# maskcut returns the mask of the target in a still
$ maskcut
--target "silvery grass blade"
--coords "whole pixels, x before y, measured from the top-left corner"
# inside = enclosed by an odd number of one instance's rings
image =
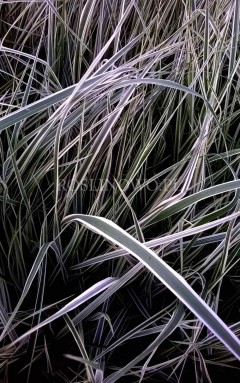
[[[79,90],[79,85],[71,85],[71,86],[49,95],[41,99],[23,107],[5,116],[0,119],[0,132],[15,124],[21,121],[54,105],[74,95]],[[130,48],[140,39],[141,35],[139,35],[131,41],[111,58],[108,62],[101,67],[91,78],[86,78],[83,85],[81,81],[81,91],[83,91],[91,85],[97,82],[103,75],[105,71],[110,68],[118,58],[127,53]]]
[[[87,359],[84,359],[84,358],[69,354],[68,354],[63,355],[67,358],[72,360],[75,361],[86,364],[92,367],[93,368],[100,370],[100,368],[98,364],[91,361]]]
[[[0,119],[0,132],[11,126],[35,114],[39,113],[45,109],[49,108],[56,104],[61,102],[66,99],[72,95],[77,86],[76,85],[72,85],[64,89],[58,91],[32,103],[22,107],[15,111],[5,116]],[[81,92],[87,88],[100,80],[103,75],[96,75],[89,79],[86,79],[85,83],[82,85]]]
[[[86,371],[88,376],[88,379],[94,383],[96,383],[95,380],[94,375],[93,368],[98,369],[100,369],[99,365],[91,361],[86,350],[83,338],[72,322],[68,314],[65,314],[64,317],[66,323],[76,343],[82,356],[83,357],[77,357],[70,355],[65,355],[65,356],[70,358],[70,360],[72,356],[72,359],[82,363],[85,364]]]
[[[83,268],[92,266],[109,260],[118,258],[123,256],[127,256],[128,252],[122,249],[117,249],[119,250],[114,250],[106,253],[84,261],[71,267],[71,270],[77,270]],[[194,244],[191,245],[194,247],[205,245],[211,243],[221,242],[225,238],[225,234],[223,233],[219,233],[210,236],[206,236],[202,238],[197,239]],[[158,246],[158,241],[162,238],[157,238],[143,243],[149,248],[153,248]],[[183,248],[185,248],[192,242],[191,240],[183,243]],[[176,249],[177,247],[178,246],[173,244],[173,249]]]
[[[185,230],[154,239],[144,243],[145,247],[151,248],[163,245],[168,245],[171,243],[178,241],[184,237],[192,236],[201,233],[206,230],[210,229],[223,224],[232,220],[240,216],[240,212],[237,212],[232,214],[214,221],[201,225],[194,227],[189,228]],[[105,254],[102,254],[91,259],[85,261],[72,267],[72,271],[83,267],[91,266],[94,264],[98,263],[119,257],[128,255],[127,251],[123,249],[118,249]],[[207,243],[212,243],[221,241],[225,238],[225,234],[219,233],[214,235],[206,237],[208,239],[202,238],[197,241],[199,245]],[[191,243],[191,240],[185,244],[185,247]]]
[[[201,98],[206,104],[213,116],[218,124],[218,120],[213,108],[212,107],[209,101],[199,93],[188,87],[174,81],[161,79],[149,78],[138,78],[136,79],[132,79],[120,82],[120,83],[116,85],[116,89],[117,88],[124,86],[136,84],[148,84],[155,85],[182,91],[185,93]]]
[[[174,331],[181,321],[184,315],[184,310],[182,304],[180,304],[175,311],[171,319],[170,320],[161,332],[151,344],[142,352],[124,367],[115,373],[114,373],[108,377],[104,380],[104,383],[112,383],[116,382],[119,378],[123,376],[132,368],[139,362],[145,358],[157,347],[159,347],[162,342]]]
[[[96,283],[92,286],[79,295],[79,296],[72,300],[62,308],[45,320],[28,331],[19,337],[13,342],[6,347],[10,347],[20,342],[33,333],[43,327],[51,323],[55,320],[65,315],[69,312],[75,309],[82,304],[93,297],[101,292],[106,289],[117,281],[117,278],[109,277]]]
[[[101,294],[93,301],[89,303],[87,307],[83,308],[72,320],[75,326],[77,326],[82,320],[88,316],[97,308],[108,299],[121,288],[127,284],[130,283],[139,276],[139,273],[142,272],[143,266],[139,261],[136,265],[131,268],[113,284]],[[59,333],[58,336],[59,338],[65,334],[66,334],[67,329],[66,325]]]
[[[76,86],[74,85],[59,91],[53,94],[51,94],[45,97],[26,106],[19,109],[14,112],[10,113],[0,119],[0,131],[1,131],[21,121],[22,120],[27,118],[48,108],[70,96]]]
[[[42,263],[42,262],[51,246],[53,249],[53,242],[48,242],[50,243],[45,243],[40,249],[37,256],[36,257],[32,267],[26,281],[20,298],[17,304],[10,317],[5,325],[2,333],[0,337],[0,340],[2,340],[4,336],[8,331],[14,319],[28,292],[37,273]]]
[[[155,211],[142,218],[140,221],[141,225],[143,223],[146,225],[155,223],[160,221],[170,216],[179,212],[193,204],[216,195],[227,192],[236,190],[240,188],[240,180],[235,180],[233,181],[226,182],[222,184],[213,186],[203,190],[181,199],[181,200],[163,209],[158,213]]]
[[[208,328],[226,347],[236,358],[240,360],[240,341],[230,329],[221,319],[190,286],[182,276],[180,275],[152,251],[110,220],[100,217],[77,214],[64,217],[63,223],[80,222],[96,233],[103,236],[108,240],[126,250],[145,266],[153,274],[178,298],[194,313],[201,322],[205,324]]]
[[[150,327],[150,329],[146,329],[146,327],[148,327],[153,324],[158,320],[163,317],[164,313],[168,310],[172,310],[175,305],[175,301],[172,305],[172,303],[167,307],[146,320],[123,335],[115,341],[112,343],[103,351],[95,357],[95,361],[100,359],[107,354],[114,350],[118,347],[122,345],[127,341],[135,338],[144,336],[147,334],[152,333],[159,332],[159,329],[163,330],[165,326],[163,325],[155,327]]]

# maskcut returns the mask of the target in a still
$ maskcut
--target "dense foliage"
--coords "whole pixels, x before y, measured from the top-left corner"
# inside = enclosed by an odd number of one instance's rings
[[[240,5],[239,0],[0,0],[0,211],[0,375],[5,383],[20,381],[103,383],[178,382],[217,383],[221,376],[230,383],[238,381],[240,352],[239,270],[240,240],[240,160],[240,66],[239,35]]]

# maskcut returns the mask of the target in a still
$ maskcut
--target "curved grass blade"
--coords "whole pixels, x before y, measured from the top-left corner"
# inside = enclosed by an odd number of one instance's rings
[[[172,333],[179,324],[179,323],[182,319],[184,315],[184,309],[182,304],[180,304],[175,311],[172,317],[163,330],[149,346],[142,352],[130,362],[125,366],[115,373],[114,373],[108,377],[104,380],[104,383],[113,383],[123,376],[132,368],[139,362],[148,356],[155,348],[159,347],[162,342]]]
[[[144,218],[140,220],[140,224],[144,223],[146,225],[152,224],[160,221],[170,216],[179,212],[193,204],[203,200],[225,192],[232,191],[240,188],[240,180],[235,180],[233,181],[226,182],[222,184],[213,186],[198,192],[194,194],[181,199],[181,200],[170,206],[164,209],[158,213],[155,211]]]
[[[108,277],[96,283],[92,286],[86,290],[77,297],[72,300],[61,309],[54,314],[22,335],[8,346],[6,347],[10,347],[19,342],[20,342],[28,336],[37,331],[41,328],[49,324],[55,320],[65,315],[69,312],[77,308],[77,307],[101,292],[106,289],[113,284],[116,283],[117,278],[109,277]]]
[[[38,271],[41,265],[43,260],[49,249],[52,245],[52,241],[44,244],[39,251],[38,255],[37,255],[29,274],[24,286],[21,296],[15,308],[5,326],[0,337],[0,340],[2,340],[4,336],[8,331],[19,309],[23,302],[23,301],[27,294]]]
[[[220,318],[190,286],[182,276],[180,275],[152,251],[138,241],[114,223],[102,217],[101,217],[76,214],[65,217],[63,223],[79,222],[83,224],[93,231],[103,236],[110,241],[127,250],[151,272],[177,297],[194,313],[201,322],[205,324],[208,328],[226,347],[236,358],[240,360],[240,341],[236,336]]]

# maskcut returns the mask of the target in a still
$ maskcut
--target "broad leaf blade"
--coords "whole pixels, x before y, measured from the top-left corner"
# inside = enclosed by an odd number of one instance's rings
[[[76,221],[82,223],[95,232],[103,236],[112,242],[127,250],[143,264],[177,297],[196,315],[201,322],[205,324],[208,328],[228,349],[236,358],[240,360],[240,341],[224,322],[219,317],[190,286],[181,275],[180,275],[152,251],[138,241],[114,223],[104,218],[85,215],[76,215],[66,217],[63,221],[65,223]]]

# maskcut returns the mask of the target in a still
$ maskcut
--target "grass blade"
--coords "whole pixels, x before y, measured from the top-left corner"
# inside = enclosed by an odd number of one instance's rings
[[[197,316],[199,320],[205,324],[208,328],[227,348],[240,361],[240,341],[224,322],[219,317],[190,286],[181,275],[180,275],[153,252],[115,224],[105,218],[85,215],[70,215],[64,219],[63,223],[69,223],[75,221],[82,223],[95,232],[103,236],[110,241],[127,250],[142,263],[163,283]]]

